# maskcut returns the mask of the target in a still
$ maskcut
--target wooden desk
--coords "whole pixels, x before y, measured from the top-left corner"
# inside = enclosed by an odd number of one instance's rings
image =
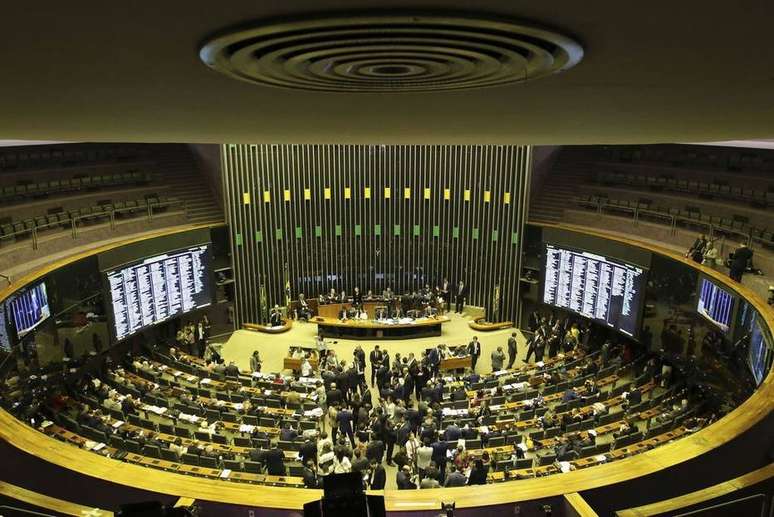
[[[274,326],[258,324],[254,323],[243,323],[242,328],[246,330],[272,334],[277,334],[285,332],[289,330],[292,326],[293,320],[289,318],[283,320],[282,325],[278,326]]]
[[[469,356],[456,357],[452,357],[440,360],[439,369],[443,371],[448,370],[452,370],[470,368],[472,365],[472,357],[468,355]]]
[[[486,322],[484,319],[480,318],[474,321],[470,321],[468,324],[471,329],[478,331],[489,331],[500,330],[509,328],[513,327],[513,321],[493,322]]]
[[[352,303],[349,302],[345,303],[334,303],[318,305],[317,313],[317,317],[321,317],[331,319],[338,319],[339,313],[342,308],[343,307],[348,309],[352,307]],[[364,301],[363,306],[368,316],[372,321],[376,315],[376,307],[386,305],[381,301]]]
[[[284,357],[283,360],[283,369],[287,370],[291,370],[295,372],[300,372],[303,360],[290,357]],[[318,360],[315,358],[310,358],[309,362],[313,370],[314,371],[318,370]]]
[[[402,339],[440,336],[442,331],[441,326],[450,320],[445,315],[435,318],[421,318],[410,323],[400,324],[388,324],[370,320],[350,320],[342,321],[332,318],[315,317],[311,321],[318,324],[318,331],[323,337],[361,340],[382,339]]]

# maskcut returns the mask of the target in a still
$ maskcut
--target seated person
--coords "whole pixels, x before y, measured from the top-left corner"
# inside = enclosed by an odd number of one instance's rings
[[[281,311],[279,305],[275,304],[271,312],[269,320],[271,326],[282,326],[282,316]]]
[[[361,307],[361,308],[357,316],[358,319],[361,320],[368,320],[368,315],[365,309]]]
[[[303,293],[300,293],[298,300],[298,307],[296,311],[297,319],[307,321],[311,318],[312,312],[307,302]]]
[[[342,306],[338,313],[338,319],[342,321],[344,321],[348,319],[348,313],[347,309],[343,306]]]
[[[330,303],[336,303],[338,300],[337,293],[336,295],[336,290],[333,288],[331,288],[327,296],[327,302]]]

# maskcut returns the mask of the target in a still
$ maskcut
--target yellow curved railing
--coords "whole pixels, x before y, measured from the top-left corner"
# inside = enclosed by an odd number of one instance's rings
[[[388,511],[419,511],[438,510],[442,501],[455,501],[457,508],[475,507],[538,499],[568,494],[629,480],[685,462],[725,444],[757,423],[770,412],[774,403],[774,373],[770,372],[760,387],[741,405],[710,426],[694,434],[632,457],[601,465],[557,475],[481,486],[422,490],[387,490],[373,493],[383,493]],[[0,437],[22,450],[52,463],[86,475],[93,476],[140,489],[182,497],[251,506],[287,509],[301,509],[304,503],[319,499],[323,493],[318,490],[273,487],[219,480],[211,480],[152,469],[111,459],[65,444],[45,435],[17,420],[7,412],[0,410]],[[770,330],[774,330],[774,311],[752,291],[715,271],[697,264],[666,248],[600,232],[550,225],[578,233],[584,233],[644,249],[673,259],[700,271],[751,303],[763,317]],[[53,270],[90,255],[141,240],[202,227],[192,226],[116,243],[67,258],[24,276],[0,292],[0,302],[20,288]]]

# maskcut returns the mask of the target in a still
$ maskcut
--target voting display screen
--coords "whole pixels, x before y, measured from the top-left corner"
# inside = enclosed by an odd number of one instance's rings
[[[564,248],[546,243],[546,253],[543,292],[543,303],[569,310],[615,329],[628,336],[636,337],[638,333],[642,302],[646,280],[646,271],[639,267],[589,252]]]
[[[732,318],[735,299],[733,295],[721,288],[711,281],[706,278],[702,278],[699,288],[699,295],[698,299],[697,312],[720,328],[722,331],[726,332],[730,329]]]
[[[47,294],[46,286],[44,282],[40,282],[14,295],[6,304],[10,317],[19,339],[22,338],[50,316],[50,311]]]
[[[107,271],[106,276],[112,308],[115,338],[120,341],[144,328],[167,320],[192,310],[208,306],[212,303],[210,267],[211,254],[208,243],[147,258],[130,265]]]

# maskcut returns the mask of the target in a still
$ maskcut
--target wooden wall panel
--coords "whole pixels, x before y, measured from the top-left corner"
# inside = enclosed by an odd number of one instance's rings
[[[453,284],[462,278],[469,287],[468,303],[485,307],[491,321],[517,318],[522,229],[526,218],[531,160],[530,146],[466,146],[452,145],[418,146],[345,145],[224,145],[222,154],[223,179],[236,282],[236,325],[246,321],[266,321],[268,306],[286,303],[287,283],[293,299],[302,291],[309,297],[333,288],[351,293],[356,286],[379,293],[389,285],[399,294],[419,289],[426,283],[434,287],[447,277]]]

